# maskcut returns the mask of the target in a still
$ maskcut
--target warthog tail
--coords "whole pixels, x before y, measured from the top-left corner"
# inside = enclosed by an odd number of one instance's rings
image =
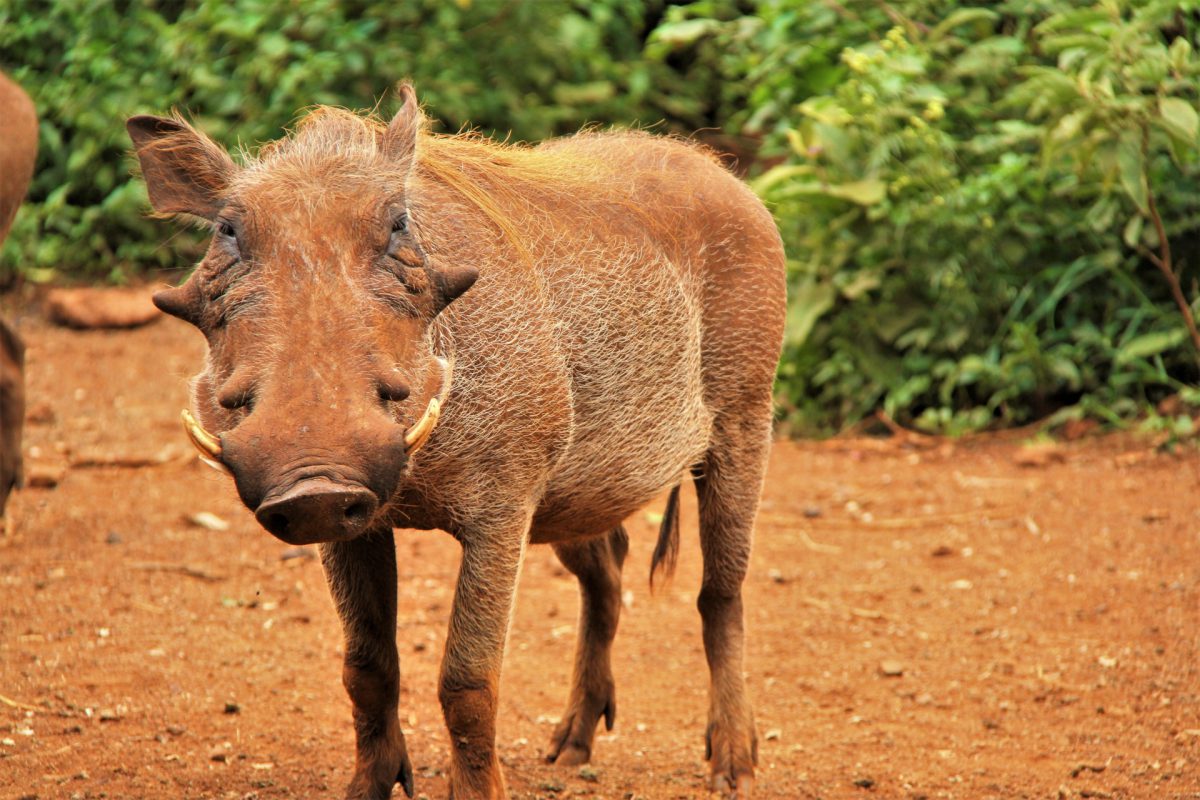
[[[653,591],[656,576],[661,570],[669,582],[674,573],[678,557],[680,533],[679,506],[680,485],[677,484],[670,492],[662,520],[658,538],[652,557],[650,572],[650,587]]]

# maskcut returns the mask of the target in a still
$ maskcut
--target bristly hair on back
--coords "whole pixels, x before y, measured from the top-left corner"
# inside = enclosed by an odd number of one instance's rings
[[[536,197],[551,201],[560,213],[595,213],[595,200],[602,199],[642,225],[666,233],[667,220],[641,199],[632,196],[626,183],[613,180],[613,167],[594,155],[584,156],[575,148],[495,141],[473,130],[452,134],[433,134],[423,117],[417,131],[415,169],[420,176],[450,189],[487,218],[527,262],[531,258],[521,232],[530,213],[538,213]],[[249,170],[291,162],[318,175],[336,162],[340,170],[353,163],[376,174],[386,174],[389,165],[381,144],[387,124],[373,112],[358,113],[337,107],[317,106],[300,118],[287,137],[263,145],[256,154],[243,153],[243,161]],[[640,132],[607,132],[584,131],[574,136],[608,138],[616,155],[636,144],[644,151],[647,141],[668,140]],[[675,180],[665,156],[659,180]],[[689,143],[692,148],[719,164],[717,157],[701,145]]]

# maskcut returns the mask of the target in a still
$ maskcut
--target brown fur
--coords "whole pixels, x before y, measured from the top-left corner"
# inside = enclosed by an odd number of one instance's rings
[[[237,240],[218,232],[209,254],[188,283],[159,297],[161,307],[197,324],[209,338],[209,358],[193,389],[197,415],[219,438],[243,501],[260,513],[284,493],[286,507],[299,487],[332,485],[380,497],[364,533],[331,511],[326,534],[267,526],[280,537],[323,541],[324,563],[346,630],[348,687],[356,708],[359,760],[348,797],[387,797],[393,765],[407,766],[402,737],[392,734],[394,600],[380,605],[377,597],[395,577],[390,527],[442,528],[464,548],[442,670],[441,698],[452,740],[451,791],[454,798],[504,796],[494,745],[496,690],[521,561],[527,543],[551,543],[581,584],[580,636],[568,709],[552,739],[550,758],[566,765],[589,758],[596,721],[616,713],[608,655],[620,608],[620,569],[626,545],[620,521],[692,472],[698,477],[705,570],[700,606],[712,679],[709,733],[714,785],[748,794],[753,777],[754,731],[742,675],[741,587],[770,439],[772,383],[784,316],[784,261],[778,233],[762,204],[708,153],[686,143],[637,133],[586,133],[534,147],[502,145],[472,135],[440,136],[427,133],[409,88],[403,108],[390,125],[335,109],[317,109],[292,134],[229,168],[211,143],[180,120],[132,119],[129,125],[158,211],[231,221]],[[397,460],[397,440],[434,396],[444,399],[441,422],[415,457]],[[361,540],[379,542],[369,569],[350,546]],[[679,526],[673,494],[667,547]]]
[[[7,501],[11,490],[22,486],[22,433],[25,403],[23,374],[24,356],[24,347],[20,337],[0,318],[0,518],[3,518]]]
[[[0,72],[0,247],[2,247],[27,189],[33,172],[37,148],[37,118],[32,102],[20,87]],[[0,517],[2,517],[10,491],[21,484],[22,470],[22,429],[24,418],[24,346],[14,330],[0,319]]]
[[[27,94],[15,82],[0,72],[0,245],[5,240],[31,180],[35,163],[38,140],[38,126],[35,108]]]

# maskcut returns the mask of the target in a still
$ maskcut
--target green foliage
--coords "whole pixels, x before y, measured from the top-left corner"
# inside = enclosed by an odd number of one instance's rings
[[[1166,283],[1146,260],[1158,244],[1148,202],[1156,196],[1166,233],[1185,263],[1194,263],[1200,212],[1196,2],[1103,2],[1093,6],[1050,0],[1018,0],[978,7],[936,1],[820,3],[763,0],[753,21],[695,17],[702,4],[676,10],[677,25],[710,22],[705,34],[741,57],[748,105],[742,130],[765,136],[760,156],[773,165],[752,182],[775,211],[791,260],[790,318],[778,392],[791,419],[803,430],[834,430],[881,408],[902,422],[950,433],[1023,422],[1075,403],[1086,413],[1115,420],[1196,379],[1198,361]]]
[[[803,431],[833,431],[881,409],[903,423],[952,433],[1023,422],[1055,413],[1120,421],[1171,394],[1197,397],[1198,357],[1177,303],[1200,312],[1195,267],[1200,257],[1200,0],[1023,0],[970,4],[940,0],[702,0],[682,5],[631,0],[467,0],[388,3],[255,0],[158,0],[144,3],[16,0],[0,6],[0,64],[30,91],[42,115],[41,154],[30,198],[0,258],[0,285],[14,276],[123,279],[133,272],[184,264],[199,242],[148,219],[143,185],[134,179],[122,122],[128,115],[179,107],[224,145],[251,145],[276,136],[305,107],[317,103],[390,110],[389,87],[409,76],[446,131],[472,124],[490,133],[531,140],[568,132],[588,122],[661,124],[657,130],[695,131],[735,153],[776,215],[791,260],[789,322],[778,392],[785,414]]]
[[[134,271],[183,264],[199,245],[194,236],[169,234],[160,223],[148,219],[144,186],[135,178],[123,122],[132,113],[163,113],[174,107],[193,115],[204,130],[228,147],[273,139],[303,109],[317,103],[392,110],[391,89],[401,78],[412,77],[424,102],[450,132],[469,124],[499,135],[532,140],[572,131],[591,121],[653,123],[668,115],[689,130],[703,125],[704,102],[688,103],[689,88],[682,76],[666,64],[639,57],[657,5],[625,0],[520,2],[419,0],[393,3],[253,0],[125,2],[17,0],[0,4],[0,65],[31,93],[41,117],[39,162],[30,196],[0,257],[0,286],[18,271],[34,279],[69,276],[121,280]]]

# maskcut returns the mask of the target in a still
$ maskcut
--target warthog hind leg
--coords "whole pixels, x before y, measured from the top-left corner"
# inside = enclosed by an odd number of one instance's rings
[[[350,541],[321,544],[322,564],[343,625],[345,640],[343,682],[352,702],[356,737],[356,758],[354,775],[346,793],[347,800],[385,800],[391,796],[393,786],[399,783],[409,797],[413,797],[413,772],[398,718],[399,680],[399,660],[395,642],[397,583],[394,541],[391,529],[368,533]]]
[[[762,414],[716,419],[712,445],[703,463],[694,471],[699,503],[700,535],[703,557],[703,578],[697,606],[702,617],[704,647],[710,670],[710,707],[706,738],[706,758],[710,760],[712,789],[743,800],[751,796],[758,749],[751,705],[747,697],[743,675],[744,634],[741,588],[748,566],[754,520],[762,487],[770,438],[769,398],[765,401]]]
[[[607,534],[576,542],[556,543],[554,548],[560,560],[580,581],[581,607],[571,690],[566,710],[551,738],[546,760],[562,765],[580,765],[590,759],[595,730],[599,719],[603,717],[608,730],[612,730],[616,712],[615,688],[610,665],[611,645],[616,632],[621,605],[621,569],[628,547],[627,535],[623,527],[619,526]]]

